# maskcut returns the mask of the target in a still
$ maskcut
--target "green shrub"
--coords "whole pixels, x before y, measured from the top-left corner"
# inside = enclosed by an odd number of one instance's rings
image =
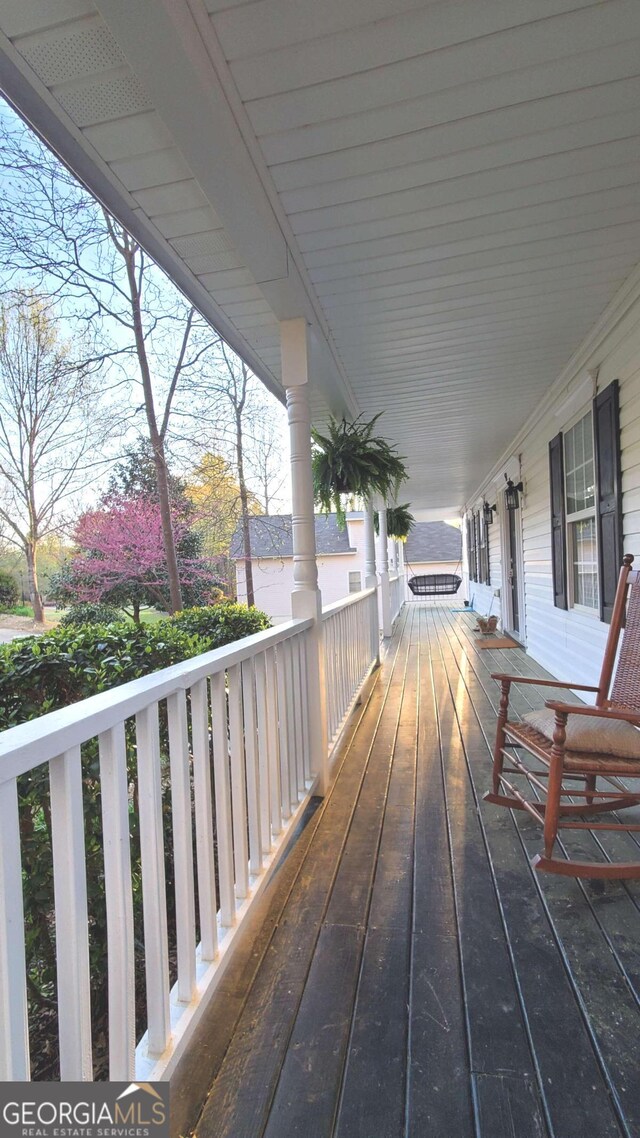
[[[123,621],[123,612],[116,607],[102,602],[83,602],[71,606],[67,612],[60,619],[59,626],[64,627],[83,625],[108,624]]]
[[[204,637],[211,648],[219,647],[241,638],[264,630],[271,625],[268,616],[259,610],[230,602],[224,602],[205,607],[184,609],[173,618],[174,624],[184,630]]]
[[[0,570],[0,612],[5,612],[11,609],[17,605],[19,598],[19,590],[17,584],[12,576],[7,572]]]

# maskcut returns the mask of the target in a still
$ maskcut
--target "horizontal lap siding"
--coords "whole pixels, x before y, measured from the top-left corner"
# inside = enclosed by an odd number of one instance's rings
[[[276,623],[291,618],[291,595],[294,583],[292,558],[254,559],[253,564],[253,579],[256,606],[267,613]],[[324,607],[349,595],[349,572],[361,572],[361,581],[364,588],[364,566],[362,554],[358,553],[317,557],[318,581]],[[238,561],[236,565],[238,602],[246,604],[246,585],[243,561]]]
[[[608,627],[595,617],[569,610],[556,609],[553,604],[551,561],[551,540],[548,457],[548,443],[577,411],[566,417],[555,414],[553,408],[535,428],[522,445],[522,469],[526,490],[522,519],[526,606],[526,629],[527,649],[534,658],[556,676],[586,683],[597,683]],[[598,391],[603,390],[616,377],[620,382],[624,529],[624,549],[640,558],[640,331],[637,325],[639,313],[636,309],[635,317],[627,316],[626,329],[618,328],[599,350],[599,360]],[[556,406],[565,402],[563,395]]]

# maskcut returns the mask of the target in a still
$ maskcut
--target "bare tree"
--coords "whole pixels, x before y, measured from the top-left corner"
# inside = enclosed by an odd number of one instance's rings
[[[253,376],[246,364],[221,342],[219,352],[219,365],[212,374],[207,375],[206,384],[209,396],[219,409],[222,404],[222,414],[230,415],[234,457],[234,469],[240,494],[240,518],[247,598],[247,605],[255,605],[250,526],[250,492],[246,478],[244,444],[244,417]]]
[[[0,517],[5,539],[20,549],[26,559],[29,593],[36,621],[44,622],[44,612],[39,589],[37,556],[40,542],[59,527],[62,504],[96,474],[106,424],[99,411],[98,369],[94,360],[73,359],[70,345],[60,340],[51,306],[28,294],[15,294],[6,298],[0,310]]]
[[[111,362],[111,382],[141,392],[142,400],[134,399],[129,407],[133,425],[139,412],[145,412],[146,434],[152,447],[161,515],[172,612],[182,607],[182,595],[171,516],[166,449],[172,413],[189,377],[197,372],[203,357],[219,340],[121,225],[107,213],[7,107],[0,116],[1,164],[4,194],[0,204],[0,263],[5,281],[26,280],[41,292],[61,298],[68,321],[90,329]]]
[[[278,414],[280,409],[275,400],[260,399],[259,397],[251,401],[249,419],[245,432],[247,437],[246,448],[247,464],[257,497],[266,515],[272,514],[274,504],[278,505],[289,475],[286,464],[283,460],[284,430],[284,413]]]

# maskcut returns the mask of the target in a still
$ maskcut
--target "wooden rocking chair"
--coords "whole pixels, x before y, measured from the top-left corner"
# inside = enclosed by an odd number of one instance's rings
[[[640,571],[630,569],[634,556],[626,555],[620,574],[598,687],[495,673],[492,678],[501,681],[501,696],[494,753],[492,791],[484,796],[486,801],[507,807],[526,810],[543,826],[544,852],[531,860],[536,869],[570,876],[596,878],[640,878],[640,861],[626,862],[583,862],[554,857],[554,847],[559,829],[640,831],[639,822],[587,821],[580,817],[640,805],[640,786],[635,794],[624,785],[627,779],[640,779],[640,687]],[[521,722],[510,722],[508,716],[511,683],[564,688],[596,693],[595,706],[566,703],[551,698],[542,710],[528,713]],[[524,776],[524,794],[511,780],[517,775]],[[622,635],[617,668],[614,663]]]

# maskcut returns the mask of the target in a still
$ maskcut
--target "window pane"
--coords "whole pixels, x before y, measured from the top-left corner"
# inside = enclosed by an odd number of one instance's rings
[[[349,571],[349,593],[353,593],[361,591],[362,587],[361,571]]]
[[[592,418],[591,411],[565,434],[565,462],[566,508],[569,515],[595,507],[595,487]]]
[[[571,524],[572,537],[574,603],[595,609],[598,607],[596,532],[594,517],[583,520]]]

